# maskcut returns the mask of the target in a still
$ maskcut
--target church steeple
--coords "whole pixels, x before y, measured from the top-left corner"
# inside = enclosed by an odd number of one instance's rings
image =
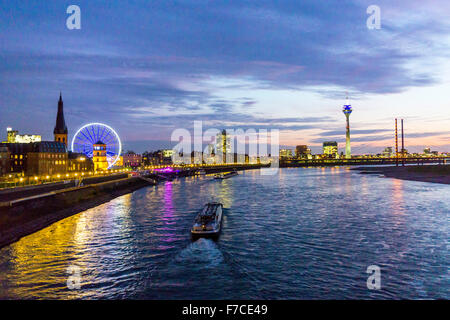
[[[67,139],[68,131],[67,127],[65,123],[63,108],[63,104],[62,95],[60,91],[60,95],[58,103],[58,108],[56,120],[56,124],[54,130],[54,135],[55,141],[62,142],[67,146]]]

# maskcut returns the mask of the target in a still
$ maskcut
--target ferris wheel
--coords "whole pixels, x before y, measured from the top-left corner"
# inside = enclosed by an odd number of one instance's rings
[[[93,145],[101,142],[106,145],[106,151],[108,164],[108,168],[111,168],[119,159],[122,149],[121,141],[116,131],[108,125],[100,123],[89,123],[80,128],[75,134],[72,140],[71,149],[73,152],[85,154],[88,158],[93,158]]]

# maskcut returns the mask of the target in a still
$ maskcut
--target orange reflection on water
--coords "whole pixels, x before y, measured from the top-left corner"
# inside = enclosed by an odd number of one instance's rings
[[[72,244],[75,231],[76,222],[80,216],[74,216],[56,223],[40,231],[23,238],[9,247],[5,248],[2,254],[8,255],[9,267],[4,273],[8,278],[2,279],[9,288],[8,292],[5,293],[6,297],[15,298],[33,298],[35,294],[39,293],[39,298],[54,297],[55,291],[66,290],[66,282],[67,276],[60,271],[63,270],[72,263],[72,257],[67,254]],[[73,223],[63,223],[70,219]],[[69,291],[66,298],[72,297]],[[35,284],[31,287],[30,288],[30,284]]]
[[[330,174],[337,174],[341,173],[341,167],[337,166],[332,166],[334,167],[330,167]]]
[[[67,280],[69,276],[68,268],[72,266],[79,268],[82,278],[82,285],[93,283],[101,270],[92,270],[91,266],[105,257],[103,245],[98,239],[119,239],[123,242],[129,241],[127,235],[130,228],[129,210],[131,199],[131,194],[114,199],[115,200],[59,221],[48,227],[23,238],[10,246],[3,249],[1,253],[3,258],[8,261],[7,269],[3,269],[2,284],[8,288],[8,292],[0,292],[0,296],[8,298],[50,298],[69,299],[78,298],[89,294],[90,290],[69,290],[67,286]],[[131,244],[125,243],[124,249],[120,254],[127,254],[126,250],[132,250]],[[115,251],[107,255],[116,255]],[[118,260],[120,255],[116,254]]]
[[[404,191],[404,181],[400,179],[392,179],[392,205],[393,213],[403,215],[405,212],[403,195]]]

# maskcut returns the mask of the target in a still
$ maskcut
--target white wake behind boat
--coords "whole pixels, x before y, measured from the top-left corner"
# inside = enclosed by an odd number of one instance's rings
[[[193,226],[191,230],[192,237],[211,237],[218,236],[221,230],[223,204],[216,202],[211,202],[206,204],[202,211],[198,214],[196,218]]]

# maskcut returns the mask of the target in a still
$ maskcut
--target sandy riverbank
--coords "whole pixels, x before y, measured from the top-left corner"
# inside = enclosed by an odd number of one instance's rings
[[[402,167],[390,166],[364,167],[353,168],[350,170],[358,170],[362,174],[382,174],[387,177],[392,178],[407,180],[426,182],[446,184],[450,184],[450,165],[421,165],[419,166],[406,166]]]

